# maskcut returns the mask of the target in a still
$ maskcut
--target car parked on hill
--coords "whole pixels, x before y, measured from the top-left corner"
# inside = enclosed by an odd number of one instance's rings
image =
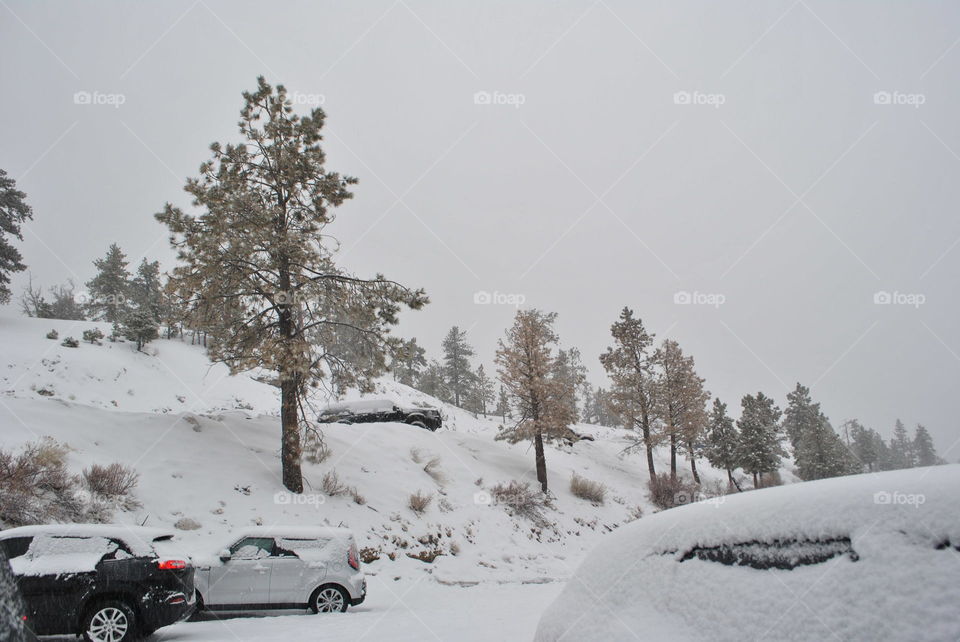
[[[253,527],[244,531],[217,555],[218,560],[198,563],[196,582],[198,608],[219,611],[292,609],[309,609],[315,613],[340,612],[363,602],[366,596],[366,580],[360,569],[357,547],[352,532],[341,528],[302,527],[277,527]]]
[[[158,529],[109,525],[44,525],[14,528],[0,532],[0,544],[7,556],[25,604],[27,625],[35,635],[83,634],[89,642],[127,642],[189,617],[195,603],[194,572],[186,557],[172,554],[172,534]]]
[[[442,426],[442,416],[438,409],[425,406],[405,406],[388,399],[366,399],[361,400],[331,404],[320,412],[319,421],[326,423],[342,423],[346,424],[361,423],[388,422],[404,423],[435,431]]]

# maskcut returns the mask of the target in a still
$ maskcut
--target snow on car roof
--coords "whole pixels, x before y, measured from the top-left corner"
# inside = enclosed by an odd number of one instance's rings
[[[960,465],[946,465],[798,483],[708,500],[643,517],[611,534],[586,558],[555,602],[543,613],[535,640],[541,642],[569,639],[770,639],[815,640],[831,638],[940,640],[960,638],[960,620],[955,613],[960,591],[956,578],[960,560]],[[854,555],[841,554],[790,569],[758,568],[683,554],[693,549],[746,543],[774,554],[781,545],[784,556],[795,555],[796,542],[826,542],[847,537]]]
[[[168,530],[158,528],[104,524],[50,524],[46,525],[32,525],[13,528],[0,531],[0,539],[6,539],[12,537],[28,537],[44,534],[60,536],[87,537],[102,537],[118,539],[125,541],[132,539],[152,542],[157,539],[172,537],[174,533]]]
[[[379,398],[377,399],[367,399],[341,402],[328,405],[322,412],[325,414],[333,414],[345,412],[361,413],[364,412],[387,412],[392,411],[397,404],[393,400],[387,399]]]
[[[152,553],[151,544],[158,540],[171,538],[175,535],[170,531],[163,529],[147,527],[103,524],[50,524],[24,526],[0,531],[0,540],[16,537],[34,537],[44,535],[64,537],[99,537],[119,540],[125,543],[135,555],[146,555]]]
[[[245,537],[269,537],[295,539],[310,539],[327,538],[334,539],[353,538],[353,533],[350,529],[337,527],[303,526],[263,526],[259,527],[250,527],[239,529],[235,532],[236,540]]]

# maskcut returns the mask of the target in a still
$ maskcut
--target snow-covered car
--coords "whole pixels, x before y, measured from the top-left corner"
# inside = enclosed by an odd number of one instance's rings
[[[726,496],[660,512],[622,527],[586,558],[562,592],[542,615],[535,638],[537,642],[572,640],[960,640],[960,465],[946,465],[807,482]]]
[[[366,399],[339,403],[329,405],[320,412],[319,420],[324,423],[342,423],[346,424],[359,423],[388,422],[404,423],[435,431],[442,426],[442,418],[439,409],[422,406],[404,406],[389,399]]]
[[[159,529],[110,525],[45,525],[15,528],[0,532],[0,543],[9,560],[25,603],[27,627],[37,635],[71,634],[84,635],[90,642],[127,642],[189,617],[194,607],[194,570],[185,557],[168,554],[173,534]]]
[[[221,611],[292,609],[309,609],[316,613],[346,611],[348,607],[361,604],[366,596],[366,580],[360,568],[357,547],[352,532],[342,528],[286,527],[252,527],[244,531],[216,556],[217,560],[203,562],[198,558],[196,580],[198,609]]]

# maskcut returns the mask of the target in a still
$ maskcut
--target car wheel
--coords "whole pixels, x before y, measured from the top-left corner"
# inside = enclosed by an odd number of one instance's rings
[[[84,621],[84,638],[89,642],[128,642],[136,638],[136,617],[134,611],[126,604],[119,601],[112,600],[99,603],[90,610]]]
[[[342,588],[332,585],[327,585],[321,587],[315,591],[312,597],[310,605],[311,610],[316,613],[346,612],[348,605],[348,597],[346,593]]]

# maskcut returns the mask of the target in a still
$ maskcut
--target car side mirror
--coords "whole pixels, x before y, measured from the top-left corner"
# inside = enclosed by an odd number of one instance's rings
[[[226,562],[228,561],[233,557],[229,550],[224,549],[219,552],[219,558],[222,562]]]

